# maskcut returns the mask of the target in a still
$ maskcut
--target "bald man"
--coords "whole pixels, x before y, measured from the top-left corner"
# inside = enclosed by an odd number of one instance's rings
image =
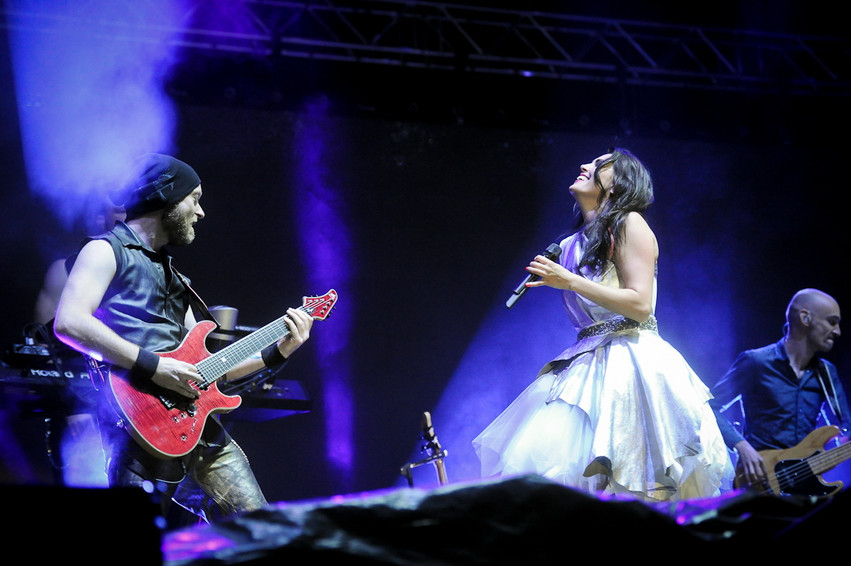
[[[829,420],[844,432],[851,423],[847,400],[834,364],[821,357],[832,349],[840,333],[840,308],[836,300],[828,294],[817,289],[808,288],[796,292],[787,306],[783,337],[776,343],[740,353],[732,366],[711,390],[715,398],[711,402],[726,444],[736,451],[738,457],[737,472],[745,484],[757,485],[774,471],[766,466],[763,456],[766,450],[789,449],[797,446],[816,428],[823,409]],[[745,418],[741,432],[721,410],[735,401],[739,395]]]

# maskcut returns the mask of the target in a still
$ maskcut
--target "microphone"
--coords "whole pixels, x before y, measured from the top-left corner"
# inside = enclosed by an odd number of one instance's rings
[[[527,283],[540,279],[540,276],[530,273],[514,290],[512,294],[506,302],[506,307],[511,308],[528,289],[526,286]],[[546,258],[556,262],[560,256],[562,251],[560,246],[556,243],[552,243],[543,254]]]

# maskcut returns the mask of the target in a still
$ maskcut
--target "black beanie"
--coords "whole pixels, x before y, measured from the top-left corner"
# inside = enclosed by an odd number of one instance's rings
[[[134,182],[123,191],[123,204],[128,220],[166,207],[182,200],[201,184],[201,180],[192,167],[177,159],[167,155],[152,153],[142,157],[139,166],[140,173]]]

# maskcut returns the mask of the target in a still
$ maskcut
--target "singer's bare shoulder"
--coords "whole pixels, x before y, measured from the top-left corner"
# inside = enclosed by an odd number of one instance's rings
[[[630,212],[626,217],[624,224],[624,233],[622,249],[618,251],[620,255],[637,254],[642,257],[651,258],[655,262],[659,254],[658,242],[654,232],[643,215],[638,212]]]

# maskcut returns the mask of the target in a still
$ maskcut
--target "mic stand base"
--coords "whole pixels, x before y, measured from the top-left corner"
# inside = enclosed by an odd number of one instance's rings
[[[413,469],[433,462],[436,466],[443,463],[443,459],[448,455],[448,451],[444,450],[439,453],[418,461],[406,464],[401,468],[400,473],[407,479],[409,487],[414,487],[413,479],[411,471]]]

